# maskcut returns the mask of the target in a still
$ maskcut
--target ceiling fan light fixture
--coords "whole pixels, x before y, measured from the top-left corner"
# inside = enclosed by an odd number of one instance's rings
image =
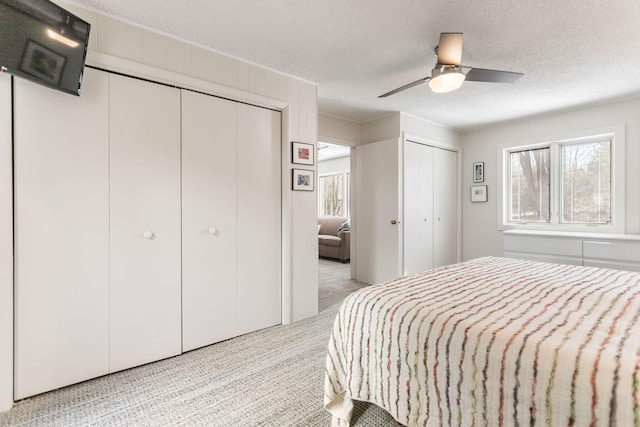
[[[460,67],[455,65],[443,65],[439,64],[433,68],[431,78],[428,83],[432,91],[438,93],[444,93],[454,91],[461,87],[466,77],[464,73],[462,73]]]

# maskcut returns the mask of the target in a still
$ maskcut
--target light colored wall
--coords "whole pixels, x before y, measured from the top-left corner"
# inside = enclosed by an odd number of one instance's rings
[[[407,135],[411,135],[447,144],[453,145],[460,148],[462,144],[462,138],[460,133],[454,130],[430,121],[405,113],[400,113],[400,129]]]
[[[402,132],[416,136],[457,146],[461,146],[462,142],[461,134],[454,130],[430,121],[402,112],[396,112],[377,119],[361,123],[351,121],[324,114],[319,114],[318,121],[318,137],[320,141],[350,146],[355,146],[393,138],[401,137]]]
[[[393,113],[389,115],[375,120],[362,123],[361,128],[361,136],[362,134],[361,144],[371,143],[400,137],[401,130],[400,117],[400,113]]]
[[[350,170],[350,156],[343,157],[337,158],[321,161],[318,162],[318,176],[326,174],[342,172]]]
[[[355,146],[361,144],[362,136],[361,126],[359,123],[344,119],[320,113],[318,116],[318,140],[325,142],[348,146]]]
[[[12,137],[11,120],[11,84],[10,75],[0,74],[0,388],[0,411],[8,410],[13,404],[13,269],[13,211],[12,194],[13,190],[12,175],[12,148],[11,141]]]
[[[626,135],[625,158],[626,178],[625,182],[626,194],[625,201],[626,233],[640,233],[640,168],[636,165],[640,164],[640,98],[597,105],[565,112],[533,118],[470,132],[463,135],[463,213],[462,217],[463,233],[463,259],[467,260],[482,256],[501,256],[503,252],[503,242],[502,235],[497,226],[497,216],[500,205],[496,199],[496,193],[501,181],[501,166],[498,161],[498,145],[520,141],[530,141],[538,139],[542,142],[548,141],[559,135],[570,133],[583,132],[588,134],[589,130],[616,125],[624,125]],[[470,186],[473,185],[472,166],[473,162],[485,162],[485,183],[488,187],[488,203],[470,203]]]
[[[134,25],[70,3],[59,2],[63,6],[92,24],[87,64],[140,77],[199,90],[237,100],[281,110],[283,119],[282,181],[283,253],[283,323],[294,321],[317,314],[318,303],[317,228],[317,200],[315,192],[291,192],[291,140],[316,144],[318,131],[317,84],[298,79],[198,46]],[[0,244],[0,410],[8,410],[13,400],[13,314],[12,242],[4,236]],[[9,76],[1,76],[0,85],[0,204],[0,236],[12,235],[13,222],[11,204],[11,168],[6,165],[11,156],[10,113],[4,111],[10,103]]]
[[[454,130],[439,124],[402,112],[397,112],[378,119],[362,123],[361,128],[362,144],[365,144],[390,139],[401,138],[405,135],[409,135],[430,141],[436,141],[446,145],[452,145],[456,147],[462,147],[462,138],[460,133]]]

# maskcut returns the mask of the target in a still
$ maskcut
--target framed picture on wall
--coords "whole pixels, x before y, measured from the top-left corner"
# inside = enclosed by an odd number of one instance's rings
[[[471,202],[487,202],[487,186],[485,185],[482,185],[478,186],[471,186]]]
[[[292,142],[292,163],[297,164],[310,165],[314,165],[315,158],[314,153],[314,145],[306,143],[298,142]]]
[[[296,169],[292,169],[292,189],[299,191],[314,191],[314,171],[310,170]]]
[[[484,182],[484,162],[477,162],[473,164],[473,182]]]

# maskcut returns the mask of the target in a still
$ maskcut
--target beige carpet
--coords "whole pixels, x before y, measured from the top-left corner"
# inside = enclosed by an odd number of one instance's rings
[[[319,313],[332,306],[341,302],[348,295],[352,292],[366,285],[362,283],[350,279],[351,264],[322,258],[319,261]]]
[[[349,279],[349,265],[320,259],[320,315],[289,325],[273,327],[200,349],[172,358],[78,384],[18,402],[11,411],[0,414],[0,426],[274,426],[330,426],[330,415],[322,408],[325,350],[338,304],[347,294],[364,285]],[[385,412],[371,404],[357,404],[353,422],[355,426],[370,427],[399,425]]]

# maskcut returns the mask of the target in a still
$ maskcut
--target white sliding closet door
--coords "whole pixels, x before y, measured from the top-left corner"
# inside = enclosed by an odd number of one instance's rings
[[[109,373],[109,212],[108,77],[106,73],[90,69],[85,69],[82,97],[71,96],[18,79],[14,79],[15,181],[15,365],[14,398],[19,399]]]
[[[112,372],[179,354],[181,347],[180,178],[180,91],[174,88],[116,75],[110,75],[110,277],[111,283],[110,306],[110,359]]]
[[[238,304],[238,334],[244,333],[281,323],[281,124],[281,113],[261,108],[238,103],[237,138],[237,192]]]
[[[455,152],[442,149],[434,148],[434,161],[433,166],[434,188],[433,192],[434,222],[433,236],[434,240],[434,267],[451,264],[457,262],[457,198],[458,192],[457,175],[457,156]]]
[[[236,169],[237,103],[188,91],[182,91],[182,208],[183,275],[182,283],[183,325],[183,351],[191,350],[236,336],[237,320],[236,203]]]
[[[433,268],[434,264],[434,204],[433,200],[434,190],[434,147],[408,141],[404,145],[404,261],[405,275],[412,275]]]

